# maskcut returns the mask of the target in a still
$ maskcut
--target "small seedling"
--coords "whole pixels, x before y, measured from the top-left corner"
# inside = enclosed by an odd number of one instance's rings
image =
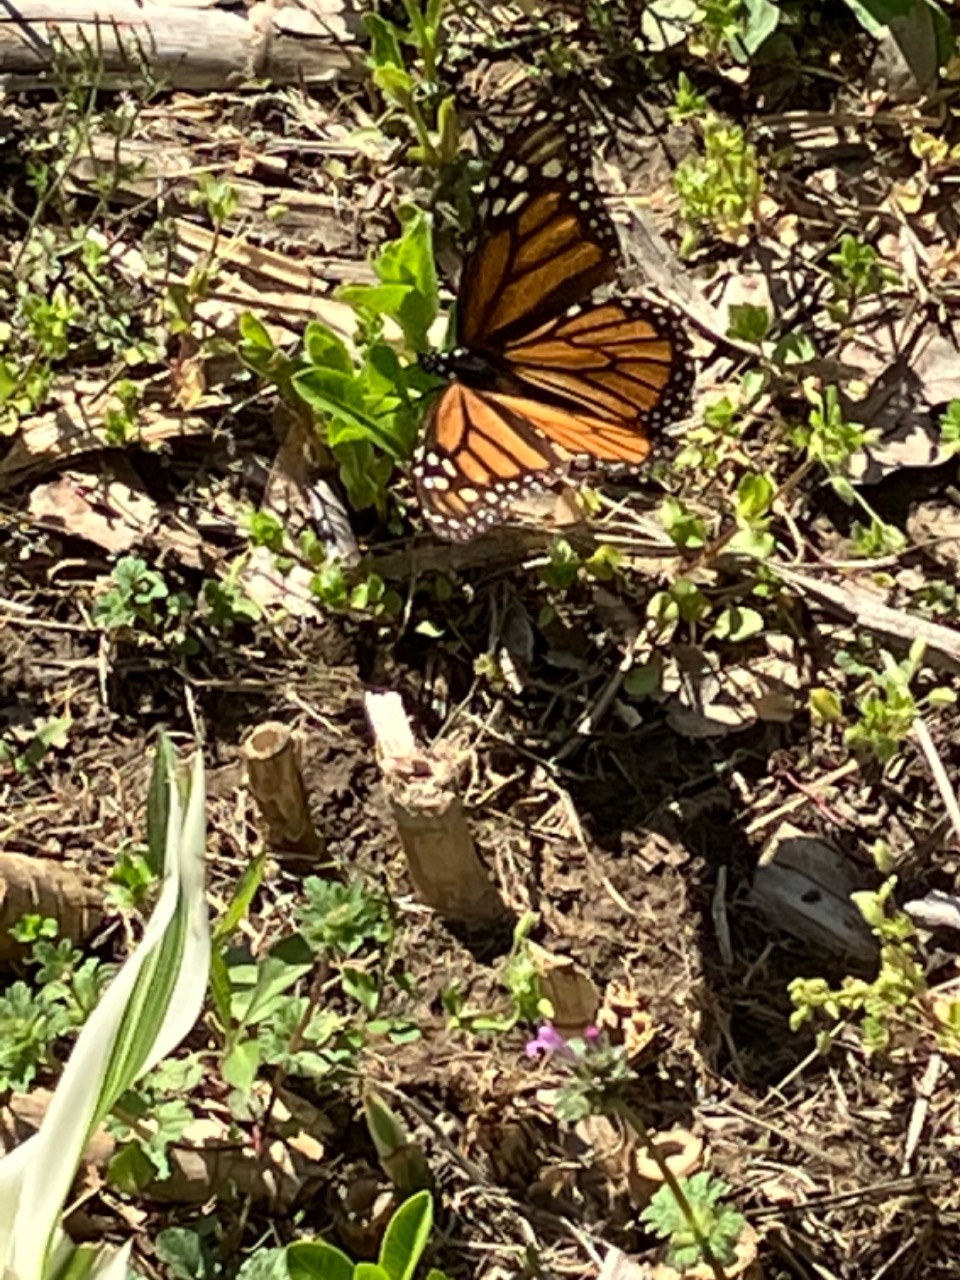
[[[955,692],[947,686],[936,687],[921,697],[916,697],[911,687],[922,666],[924,644],[923,640],[914,642],[906,659],[897,664],[888,654],[883,654],[883,670],[876,671],[857,662],[845,654],[838,655],[838,665],[849,671],[866,677],[866,688],[857,701],[857,721],[846,730],[845,738],[851,748],[864,751],[875,757],[881,764],[887,764],[896,757],[913,729],[915,720],[929,708],[955,704]]]
[[[707,531],[703,519],[692,512],[677,498],[669,497],[662,502],[660,509],[660,517],[665,530],[678,547],[686,551],[700,551],[707,543]]]
[[[885,285],[899,284],[899,275],[894,269],[883,262],[873,247],[848,234],[842,237],[839,249],[828,258],[834,269],[832,277],[833,299],[828,306],[828,312],[837,323],[846,324],[852,319],[858,303],[867,297],[881,293]]]
[[[323,1241],[299,1241],[285,1249],[286,1273],[290,1280],[412,1280],[429,1242],[433,1223],[433,1203],[430,1191],[422,1190],[409,1197],[394,1213],[385,1231],[376,1263],[366,1262],[356,1264],[341,1250]],[[449,1280],[442,1272],[432,1267],[425,1280]]]
[[[884,521],[877,516],[873,517],[867,525],[855,520],[851,528],[851,550],[857,555],[866,558],[876,558],[900,554],[909,545],[906,536],[894,526]]]
[[[810,460],[823,466],[828,472],[835,487],[842,495],[852,493],[852,488],[842,474],[852,455],[871,440],[873,433],[862,424],[848,420],[841,405],[837,388],[831,384],[821,389],[809,381],[805,385],[804,390],[811,407],[807,422],[795,430],[794,437],[797,443],[805,449]]]
[[[448,1018],[448,1027],[478,1034],[497,1034],[509,1032],[521,1021],[532,1021],[544,1015],[538,972],[525,941],[538,919],[533,913],[526,912],[519,919],[514,930],[511,950],[503,970],[502,981],[510,996],[510,1008],[502,1013],[486,1012],[466,1007],[460,985],[453,984],[441,993],[441,999]]]
[[[704,234],[713,233],[723,240],[738,241],[755,222],[762,187],[756,151],[740,126],[729,124],[713,112],[708,112],[700,122],[703,144],[703,156],[690,155],[681,162],[674,174],[674,185],[680,199],[681,215],[690,227],[681,244],[681,253],[685,256],[691,254]]]
[[[818,1047],[826,1054],[844,1026],[857,1031],[867,1053],[890,1053],[897,1049],[912,1049],[927,1035],[942,1052],[960,1053],[960,1000],[941,998],[930,991],[914,940],[917,933],[910,918],[890,905],[897,878],[889,877],[878,891],[856,893],[851,896],[879,943],[880,961],[878,974],[871,981],[850,977],[844,978],[839,988],[831,988],[825,979],[794,979],[787,989],[795,1007],[789,1024],[793,1030],[826,1018],[829,1027],[818,1038]]]
[[[723,1200],[731,1192],[728,1184],[708,1171],[702,1171],[677,1179],[696,1222],[696,1232],[679,1204],[672,1189],[667,1185],[660,1187],[640,1216],[656,1235],[668,1243],[667,1263],[680,1270],[701,1266],[708,1261],[704,1243],[715,1261],[723,1267],[734,1263],[737,1246],[746,1224],[745,1216]]]
[[[386,1035],[396,1042],[417,1031],[398,1017],[375,1025],[370,1020],[379,1007],[384,979],[384,958],[394,934],[388,899],[357,880],[348,884],[309,876],[303,885],[305,900],[296,915],[297,931],[274,945],[254,962],[242,949],[216,955],[214,991],[218,1017],[225,1034],[223,1076],[235,1091],[234,1106],[242,1112],[250,1105],[250,1091],[261,1065],[271,1065],[285,1072],[330,1084],[355,1068],[368,1034]],[[342,992],[359,1006],[360,1015],[352,1017],[330,1007],[325,980],[336,969]],[[299,985],[313,974],[308,993],[298,994]],[[370,951],[361,964],[357,958],[363,950]]]

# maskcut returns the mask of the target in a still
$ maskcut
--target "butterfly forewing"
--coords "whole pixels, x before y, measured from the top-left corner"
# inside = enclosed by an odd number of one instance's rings
[[[589,170],[589,153],[579,125],[544,116],[509,140],[492,167],[478,209],[478,230],[463,267],[458,302],[458,343],[472,351],[494,353],[511,339],[566,311],[615,274],[619,248],[618,236]]]

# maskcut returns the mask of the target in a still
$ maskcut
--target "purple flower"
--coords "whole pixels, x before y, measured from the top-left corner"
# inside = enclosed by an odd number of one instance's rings
[[[527,1043],[525,1051],[529,1057],[536,1058],[543,1054],[556,1054],[570,1062],[579,1062],[583,1056],[584,1049],[598,1044],[600,1033],[597,1027],[591,1026],[584,1031],[583,1037],[568,1041],[549,1023],[543,1023],[540,1028],[536,1037]]]
[[[562,1052],[567,1049],[567,1042],[551,1024],[545,1022],[541,1026],[535,1039],[528,1042],[526,1046],[526,1052],[529,1057],[534,1058],[547,1053]]]

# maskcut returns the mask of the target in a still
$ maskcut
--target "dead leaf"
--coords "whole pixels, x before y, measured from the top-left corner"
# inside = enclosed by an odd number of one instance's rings
[[[22,423],[18,434],[0,461],[0,492],[15,487],[32,477],[61,466],[73,458],[115,447],[103,428],[102,407],[92,412],[87,402],[67,394],[57,409]],[[132,441],[139,447],[146,448],[174,439],[210,433],[210,425],[202,418],[143,409],[139,414],[137,431]]]
[[[851,898],[851,893],[870,887],[863,872],[822,839],[807,835],[789,823],[783,823],[766,844],[754,877],[753,901],[778,926],[804,941],[866,961],[876,959],[877,943]]]
[[[667,706],[667,722],[678,732],[693,738],[721,736],[748,728],[758,720],[781,723],[788,723],[796,711],[795,691],[802,686],[797,645],[788,636],[774,635],[764,637],[768,652],[750,655],[737,664],[694,646],[674,646],[670,659],[665,663],[661,691],[670,696]]]
[[[960,507],[948,502],[929,501],[918,505],[907,518],[906,528],[912,544],[928,554],[931,558],[956,574],[960,575]]]
[[[158,507],[140,486],[111,477],[72,471],[47,484],[38,486],[31,493],[27,510],[41,526],[84,538],[112,554],[128,551],[146,540],[158,521]]]

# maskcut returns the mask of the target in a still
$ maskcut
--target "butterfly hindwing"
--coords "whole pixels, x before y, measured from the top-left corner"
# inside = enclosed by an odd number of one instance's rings
[[[683,416],[689,403],[693,369],[687,337],[673,312],[640,298],[615,299],[570,309],[567,313],[508,344],[502,356],[512,384],[525,394],[559,404],[576,412],[622,424],[632,424],[644,435],[662,423]]]
[[[503,518],[503,506],[521,495],[562,478],[569,455],[538,428],[535,415],[541,407],[535,401],[473,390],[457,380],[441,393],[429,410],[421,456],[415,474],[420,504],[429,521],[444,535],[458,541],[469,539]],[[572,426],[576,420],[569,414],[564,415]]]

